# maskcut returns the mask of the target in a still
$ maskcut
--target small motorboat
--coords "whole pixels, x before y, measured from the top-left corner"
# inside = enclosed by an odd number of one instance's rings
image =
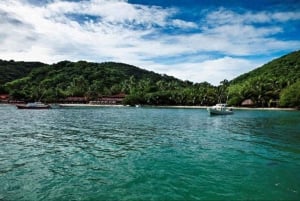
[[[233,112],[231,108],[227,108],[227,104],[215,104],[217,105],[207,108],[207,109],[210,115],[226,115],[233,114]]]
[[[52,106],[39,102],[34,102],[32,103],[22,104],[18,104],[15,106],[19,109],[50,109],[51,107]]]

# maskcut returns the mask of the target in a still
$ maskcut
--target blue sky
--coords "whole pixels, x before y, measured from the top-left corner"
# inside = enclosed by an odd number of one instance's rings
[[[0,0],[0,59],[10,60],[39,61],[50,63],[55,63],[62,60],[69,60],[73,61],[84,60],[95,62],[113,61],[127,63],[163,74],[171,75],[181,79],[196,82],[202,82],[207,81],[215,85],[225,79],[230,80],[239,75],[258,67],[271,60],[293,51],[300,50],[300,0],[257,0],[247,1],[229,0],[225,1],[213,0],[114,0]]]

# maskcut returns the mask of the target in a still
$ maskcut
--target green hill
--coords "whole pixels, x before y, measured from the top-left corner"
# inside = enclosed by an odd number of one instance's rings
[[[296,51],[281,57],[270,62],[266,64],[261,67],[240,76],[232,80],[228,89],[230,99],[229,103],[233,105],[240,105],[244,99],[251,99],[254,103],[254,105],[260,107],[275,106],[279,106],[280,102],[281,94],[282,90],[288,88],[299,80],[300,80],[300,51]],[[285,104],[281,105],[285,107]]]
[[[107,95],[113,95],[121,92],[127,94],[124,104],[176,105],[211,105],[221,102],[226,102],[230,105],[241,106],[244,100],[251,99],[253,106],[260,107],[270,107],[274,106],[293,107],[300,107],[300,64],[300,51],[296,51],[274,60],[254,70],[240,76],[230,81],[224,80],[219,86],[215,87],[206,82],[202,83],[194,83],[187,81],[183,81],[167,75],[163,75],[126,64],[113,62],[97,63],[82,61],[75,62],[65,61],[50,65],[37,62],[24,62],[6,61],[0,60],[0,93],[9,93],[11,98],[19,100],[30,101],[41,100],[47,102],[56,102],[71,96],[82,96],[86,97],[90,100],[95,100],[100,97]]]
[[[291,53],[276,59],[254,70],[239,76],[231,81],[232,84],[242,83],[255,77],[265,77],[269,79],[275,78],[278,80],[293,83],[298,79],[300,78],[300,49],[299,51],[293,52]]]
[[[5,88],[14,99],[29,101],[37,100],[41,100],[49,102],[55,102],[66,97],[73,96],[84,96],[91,100],[93,100],[105,95],[112,95],[122,92],[128,95],[127,100],[129,104],[139,103],[148,104],[192,104],[187,97],[190,93],[189,88],[194,87],[193,83],[177,79],[171,76],[163,75],[149,71],[127,64],[111,62],[99,63],[94,63],[83,61],[75,62],[64,61],[51,65],[42,65],[38,67],[32,67],[30,73],[24,72],[20,79],[16,79],[4,84]],[[194,85],[206,89],[214,87],[207,83]],[[214,98],[206,99],[206,104],[213,99]],[[194,98],[193,103],[197,103]],[[17,64],[16,67],[20,68]],[[31,64],[24,63],[27,65]]]
[[[5,61],[0,59],[0,93],[4,93],[3,85],[6,83],[23,77],[30,73],[33,69],[41,67],[47,65],[39,62],[16,62],[12,60],[10,61]]]

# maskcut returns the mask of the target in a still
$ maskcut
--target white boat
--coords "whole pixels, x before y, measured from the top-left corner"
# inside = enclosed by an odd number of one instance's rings
[[[51,109],[60,109],[61,108],[60,104],[50,104]]]
[[[226,115],[233,114],[233,112],[231,108],[227,108],[227,104],[215,104],[217,105],[207,108],[207,109],[210,115]]]
[[[40,102],[35,102],[31,103],[23,104],[18,104],[15,106],[19,109],[49,109],[51,108],[50,105],[44,104]]]

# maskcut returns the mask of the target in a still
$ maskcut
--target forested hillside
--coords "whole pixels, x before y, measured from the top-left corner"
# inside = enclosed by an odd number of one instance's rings
[[[244,99],[251,99],[254,103],[254,105],[259,107],[276,106],[280,105],[283,106],[287,106],[286,101],[280,101],[282,90],[288,88],[299,80],[300,80],[300,51],[297,51],[274,60],[248,73],[242,75],[231,81],[228,90],[229,100],[229,104],[236,105],[240,105]]]
[[[49,65],[37,62],[24,62],[4,61],[0,60],[0,93],[8,92],[12,99],[28,101],[34,101],[41,100],[47,102],[56,102],[70,96],[78,96],[85,97],[89,100],[95,100],[100,97],[122,93],[126,93],[125,104],[174,105],[212,105],[221,102],[226,102],[230,105],[238,106],[242,105],[244,100],[250,100],[253,107],[300,107],[300,73],[300,50],[274,60],[248,73],[242,75],[231,81],[223,80],[219,86],[213,86],[207,82],[199,83],[194,83],[187,81],[183,81],[167,75],[162,75],[136,67],[131,65],[111,62],[101,63],[94,63],[83,61],[76,62],[64,61],[55,64]]]
[[[300,78],[300,51],[296,51],[296,52],[291,53],[284,56],[276,59],[254,70],[239,76],[231,81],[232,84],[242,83],[256,77],[276,78],[277,80],[282,82],[287,81],[293,83],[298,79]]]
[[[25,76],[33,70],[34,69],[43,66],[47,65],[39,62],[16,62],[12,60],[10,61],[5,61],[0,59],[0,93],[4,93],[3,85],[7,82],[13,81],[13,80],[21,78]]]
[[[165,105],[195,105],[204,104],[208,105],[215,104],[217,100],[217,88],[208,83],[194,84],[188,81],[183,81],[170,76],[157,74],[134,66],[120,63],[109,62],[103,63],[92,63],[83,61],[75,62],[63,61],[56,64],[43,66],[38,68],[34,68],[30,73],[24,75],[22,78],[14,80],[5,84],[5,88],[14,99],[27,101],[42,100],[48,102],[55,102],[61,99],[71,96],[85,96],[90,100],[94,100],[101,96],[117,94],[121,92],[127,94],[126,100],[126,104],[138,104]]]

